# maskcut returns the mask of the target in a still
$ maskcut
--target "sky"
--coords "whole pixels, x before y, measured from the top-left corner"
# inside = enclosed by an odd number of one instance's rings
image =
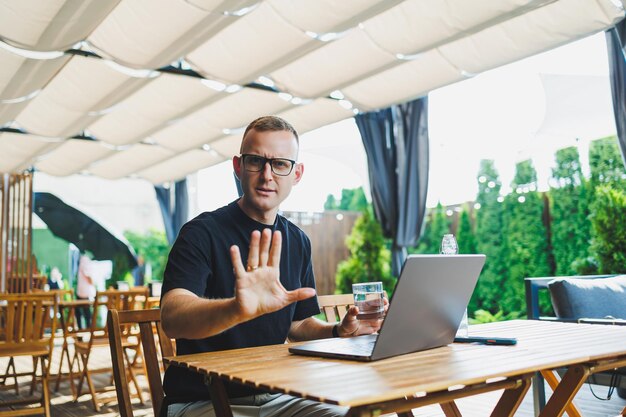
[[[493,159],[502,181],[504,193],[508,193],[516,162],[531,158],[538,173],[540,191],[547,189],[556,150],[566,146],[579,146],[584,169],[589,140],[615,134],[611,102],[606,48],[604,32],[547,52],[489,71],[469,79],[432,91],[429,95],[429,125],[430,147],[429,182],[427,206],[431,207],[440,202],[446,206],[473,200],[477,191],[477,173],[481,159]],[[352,118],[301,135],[300,161],[305,167],[304,177],[281,207],[285,211],[321,211],[328,193],[340,197],[341,189],[363,186],[369,196],[366,158],[359,133]],[[236,198],[230,161],[198,172],[198,211],[210,210],[221,206]]]

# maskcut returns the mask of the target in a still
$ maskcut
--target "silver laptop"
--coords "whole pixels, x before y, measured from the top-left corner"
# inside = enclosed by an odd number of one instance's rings
[[[289,351],[295,354],[367,361],[371,361],[442,346],[452,343],[472,294],[485,261],[485,255],[410,255],[406,260],[391,299],[387,314],[378,335],[370,335],[347,338],[337,338],[317,340],[298,346],[290,347]]]

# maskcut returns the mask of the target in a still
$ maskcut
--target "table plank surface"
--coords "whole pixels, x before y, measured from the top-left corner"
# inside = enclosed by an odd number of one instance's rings
[[[511,377],[526,375],[539,369],[550,369],[578,363],[615,358],[626,358],[626,327],[528,321],[522,320],[487,324],[469,327],[472,335],[516,337],[519,343],[514,346],[490,346],[471,344],[456,344],[373,362],[360,362],[293,355],[288,352],[289,344],[178,356],[169,360],[171,364],[186,367],[205,375],[214,376],[246,385],[330,403],[353,407],[439,391]]]

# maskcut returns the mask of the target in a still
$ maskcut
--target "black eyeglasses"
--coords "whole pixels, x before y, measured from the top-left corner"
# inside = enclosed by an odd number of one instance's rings
[[[280,176],[287,176],[291,173],[296,162],[297,161],[285,158],[266,158],[258,155],[250,154],[241,154],[243,165],[246,170],[250,172],[258,172],[262,171],[267,163],[269,163],[273,173]]]

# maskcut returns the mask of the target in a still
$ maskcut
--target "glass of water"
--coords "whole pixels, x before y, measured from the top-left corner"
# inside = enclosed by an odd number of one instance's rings
[[[355,305],[359,310],[357,317],[360,320],[369,320],[381,318],[384,316],[384,295],[382,282],[369,282],[365,283],[357,283],[352,285]]]

